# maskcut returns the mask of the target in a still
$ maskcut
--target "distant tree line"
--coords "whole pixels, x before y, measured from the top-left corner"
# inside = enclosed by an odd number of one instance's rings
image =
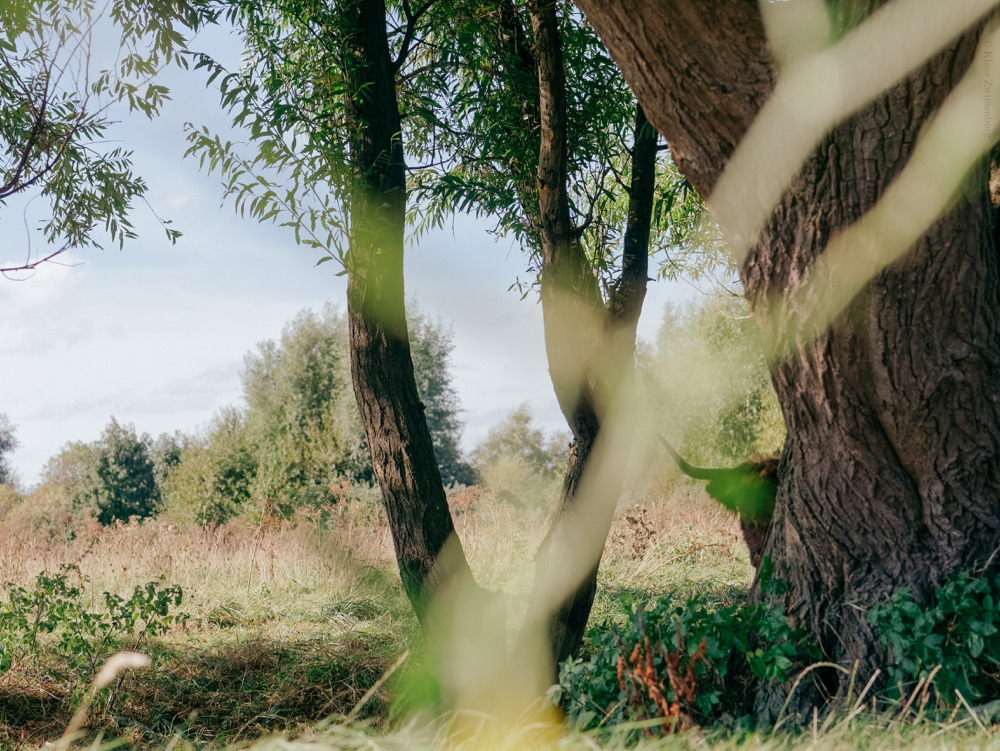
[[[201,432],[164,434],[155,439],[112,417],[97,441],[69,443],[45,465],[41,482],[31,493],[33,508],[76,513],[88,508],[102,524],[169,511],[180,520],[202,524],[217,524],[257,508],[256,502],[265,498],[286,509],[335,502],[341,485],[370,485],[373,480],[371,462],[352,391],[345,316],[331,304],[318,313],[305,309],[286,325],[278,341],[264,340],[246,355],[241,373],[242,405],[221,409]],[[450,330],[414,309],[409,320],[414,367],[442,476],[449,485],[475,483],[476,474],[459,449],[462,426],[458,396],[451,382],[449,359],[452,347]],[[17,445],[14,429],[5,416],[0,416],[0,483],[14,485],[16,480],[7,456]]]
[[[351,389],[345,315],[331,304],[318,313],[305,309],[286,325],[278,340],[264,340],[246,355],[241,373],[243,403],[221,409],[201,432],[162,434],[155,439],[112,417],[97,441],[69,443],[44,466],[41,482],[29,494],[10,500],[18,480],[9,459],[19,443],[7,415],[0,414],[0,485],[9,486],[0,503],[0,516],[20,505],[20,512],[47,524],[88,509],[103,524],[166,512],[182,523],[216,525],[236,516],[255,516],[265,498],[285,510],[337,502],[348,492],[376,499],[370,456]],[[756,451],[768,452],[780,447],[785,431],[764,360],[740,355],[756,347],[756,332],[740,299],[715,298],[665,310],[657,341],[640,349],[636,364],[651,392],[649,417],[695,461],[717,465],[735,464]],[[452,343],[447,327],[413,311],[409,320],[415,371],[442,476],[452,486],[480,484],[517,507],[546,508],[558,498],[571,438],[565,431],[547,434],[535,424],[529,405],[523,403],[492,427],[466,460],[461,449],[461,407],[448,370]],[[741,364],[728,393],[704,377],[705,398],[697,400],[698,408],[668,400],[657,387],[660,378],[677,379],[703,356],[718,360],[721,352]]]

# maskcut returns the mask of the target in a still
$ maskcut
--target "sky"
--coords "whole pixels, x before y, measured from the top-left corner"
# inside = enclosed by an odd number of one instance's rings
[[[95,441],[112,416],[149,434],[198,431],[220,407],[240,404],[240,372],[243,356],[262,340],[278,338],[284,325],[304,308],[320,309],[326,301],[346,306],[346,281],[331,262],[317,267],[321,252],[297,246],[289,230],[243,218],[222,202],[219,178],[199,171],[197,160],[185,159],[184,122],[225,129],[216,91],[205,88],[201,73],[170,71],[164,76],[173,96],[155,122],[124,113],[110,137],[132,151],[136,171],[148,182],[147,206],[140,204],[132,214],[139,236],[120,250],[108,242],[103,250],[87,249],[46,265],[22,281],[0,280],[0,409],[16,427],[20,447],[9,457],[25,488],[35,484],[46,461],[70,441]],[[526,271],[525,257],[517,246],[488,234],[491,222],[459,215],[448,229],[429,232],[406,249],[406,296],[453,330],[452,377],[464,411],[463,447],[469,451],[509,412],[527,401],[539,425],[548,431],[566,430],[548,379],[539,303],[508,289]],[[22,260],[44,206],[14,201],[0,208],[0,262]],[[684,284],[652,281],[639,328],[641,338],[654,339],[666,301],[691,298],[692,290]],[[234,41],[219,30],[199,38],[200,46],[236,56]],[[153,211],[184,234],[171,246]]]

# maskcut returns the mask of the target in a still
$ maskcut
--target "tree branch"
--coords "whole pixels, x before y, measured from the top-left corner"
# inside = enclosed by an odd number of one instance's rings
[[[10,275],[22,272],[32,271],[41,265],[51,261],[69,250],[73,247],[73,243],[67,243],[58,249],[43,257],[38,258],[33,261],[27,261],[23,264],[3,267],[0,267],[0,275],[12,280],[18,280]]]
[[[393,70],[398,73],[404,63],[410,51],[410,46],[416,31],[416,25],[419,20],[433,5],[437,0],[428,0],[414,12],[411,12],[409,0],[403,0],[403,9],[406,20],[406,27],[398,55],[392,64]]]

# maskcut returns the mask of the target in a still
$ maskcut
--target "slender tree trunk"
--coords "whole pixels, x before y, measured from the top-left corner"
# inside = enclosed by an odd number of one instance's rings
[[[627,360],[634,363],[634,346],[637,325],[647,290],[652,212],[655,192],[656,163],[659,135],[649,122],[641,106],[637,104],[631,159],[631,174],[627,220],[623,243],[622,272],[617,284],[612,291],[609,303],[609,319],[612,325],[623,327],[631,334],[624,339],[632,342],[630,355]]]
[[[395,90],[395,73],[389,56],[384,0],[351,0],[343,4],[345,29],[344,75],[348,85],[347,106],[351,169],[355,177],[351,201],[348,264],[348,310],[352,375],[355,393],[387,514],[404,589],[422,623],[427,626],[429,600],[455,583],[472,586],[472,576],[454,529],[424,413],[414,379],[404,307],[403,264],[406,188],[401,128]]]
[[[965,567],[997,566],[1000,527],[1000,270],[985,169],[969,181],[972,187],[905,257],[875,277],[823,335],[810,342],[796,340],[771,371],[788,429],[775,516],[765,553],[775,562],[775,575],[790,583],[786,604],[793,621],[814,633],[827,658],[851,669],[857,661],[864,678],[884,662],[884,649],[864,617],[870,605],[906,585],[924,602],[950,573]],[[756,6],[742,0],[712,0],[696,5],[675,2],[580,0],[580,5],[603,38],[648,113],[674,149],[679,166],[706,196],[770,89],[762,27]],[[911,155],[921,127],[970,65],[978,33],[970,33],[835,128],[812,155],[774,210],[742,268],[742,279],[756,319],[785,321],[787,335],[802,312],[794,307],[792,292],[833,236],[870,210]],[[758,710],[774,711],[784,698],[767,686],[758,695]],[[829,695],[843,694],[847,683],[832,672],[820,688]]]
[[[539,565],[553,565],[559,554],[551,548],[576,512],[576,501],[608,408],[621,388],[631,388],[634,367],[635,331],[647,281],[649,234],[655,176],[656,136],[638,110],[628,225],[624,243],[622,276],[605,307],[598,282],[571,220],[567,195],[566,86],[558,24],[554,2],[543,0],[529,3],[539,78],[541,137],[538,171],[538,198],[542,261],[541,294],[549,369],[557,399],[573,435],[559,508],[537,558]],[[549,622],[549,642],[553,667],[576,652],[581,644],[596,591],[599,558],[570,597],[559,606]],[[601,516],[591,520],[595,536],[606,539],[618,497],[617,492],[601,506]],[[615,485],[620,486],[624,470],[619,466]]]

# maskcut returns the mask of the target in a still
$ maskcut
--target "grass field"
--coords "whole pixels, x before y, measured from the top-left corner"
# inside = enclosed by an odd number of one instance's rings
[[[140,640],[140,649],[152,658],[152,668],[125,673],[113,684],[114,700],[95,703],[85,725],[89,744],[119,739],[136,748],[199,748],[254,743],[263,748],[433,748],[622,747],[626,738],[561,732],[525,725],[493,733],[469,732],[469,728],[490,728],[488,717],[432,718],[410,715],[403,700],[409,675],[419,674],[420,633],[398,583],[390,536],[378,507],[359,501],[291,519],[268,517],[256,527],[234,522],[213,531],[176,526],[168,518],[104,529],[93,522],[35,530],[20,522],[0,522],[0,578],[30,588],[40,571],[57,572],[61,564],[74,564],[66,575],[84,588],[81,598],[97,608],[102,592],[126,593],[163,575],[163,585],[181,585],[185,596],[179,610],[188,617],[161,636]],[[680,489],[662,501],[621,507],[606,548],[592,623],[627,618],[626,603],[670,592],[701,592],[720,602],[738,601],[746,593],[751,573],[736,523],[693,489]],[[967,711],[933,722],[880,708],[876,715],[864,703],[818,719],[814,727],[767,735],[695,730],[670,739],[643,742],[647,748],[691,748],[709,745],[745,748],[788,748],[802,744],[824,748],[986,748],[1000,745]],[[533,553],[546,526],[542,511],[518,510],[475,487],[451,498],[458,530],[479,582],[517,601],[530,587]],[[40,660],[17,660],[0,677],[0,748],[35,748],[59,738],[72,720],[71,698],[79,683],[54,649]]]

